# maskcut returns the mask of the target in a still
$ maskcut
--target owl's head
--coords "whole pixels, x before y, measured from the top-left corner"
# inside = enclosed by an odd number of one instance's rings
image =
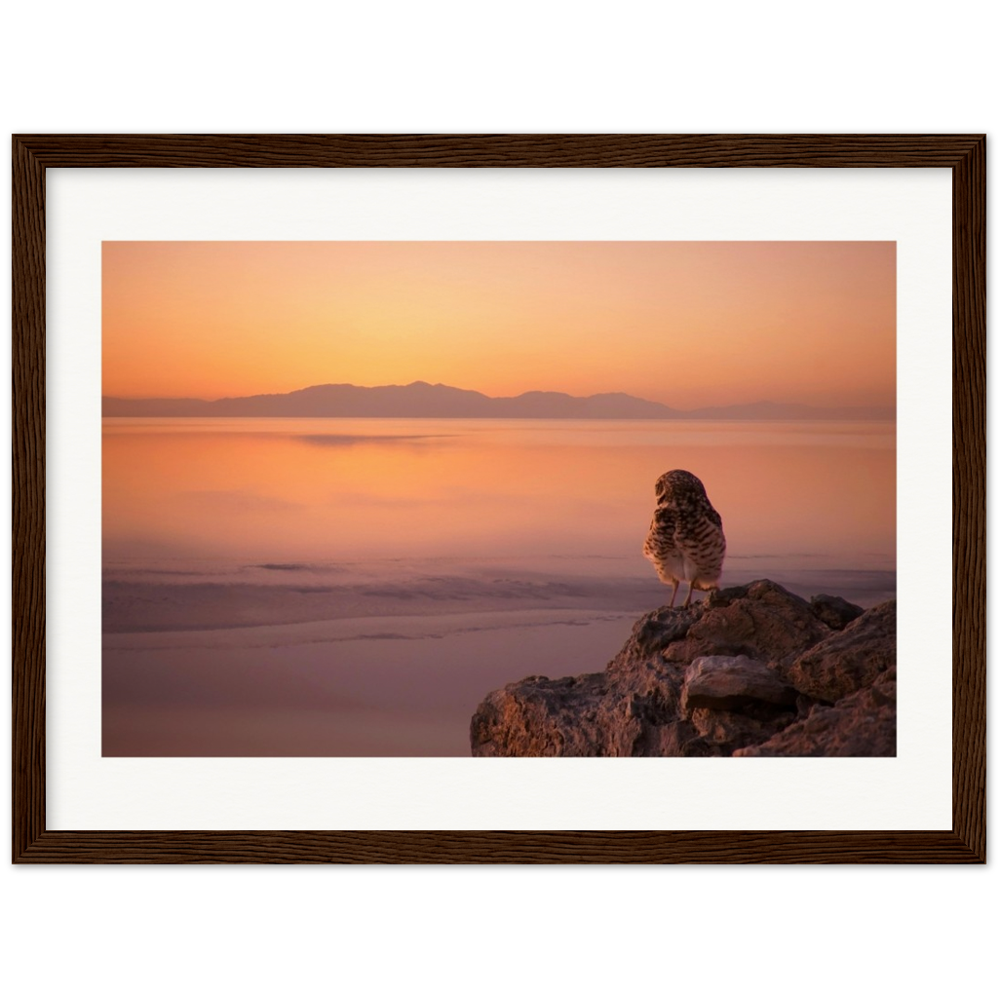
[[[672,470],[660,476],[656,483],[656,493],[657,503],[670,502],[687,497],[694,497],[707,500],[707,496],[704,486],[698,477],[689,472],[682,470]]]

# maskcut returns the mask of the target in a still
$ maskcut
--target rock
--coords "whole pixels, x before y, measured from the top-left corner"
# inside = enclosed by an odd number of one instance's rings
[[[780,661],[794,655],[829,635],[831,630],[817,615],[809,603],[767,579],[748,585],[710,593],[707,600],[687,610],[698,609],[687,627],[660,650],[665,659],[687,664],[704,655],[746,656],[765,661]]]
[[[810,603],[818,617],[832,629],[840,630],[863,613],[863,609],[849,602],[842,598],[828,595],[818,595],[811,598]]]
[[[682,756],[889,755],[895,753],[895,603],[864,612],[840,598],[823,595],[808,603],[769,580],[762,581],[717,592],[687,608],[660,608],[640,618],[625,645],[604,671],[559,679],[530,677],[488,694],[473,716],[470,733],[473,756]]]
[[[690,724],[669,726],[682,721],[676,711],[680,684],[654,670],[641,668],[627,675],[615,676],[607,672],[557,680],[530,678],[491,693],[478,708],[470,728],[474,756],[683,756],[683,745],[699,735]]]
[[[762,744],[737,749],[732,756],[896,756],[896,693],[895,670],[894,666],[881,675],[870,687],[862,689],[830,706],[816,705],[805,719],[793,723]]]
[[[889,601],[866,612],[838,633],[817,644],[797,658],[786,672],[787,680],[801,692],[817,700],[832,703],[845,696],[873,683],[881,673],[896,665],[896,601]]]
[[[737,709],[754,701],[777,705],[794,706],[798,695],[796,690],[783,682],[779,676],[764,663],[742,655],[737,657],[717,656],[705,656],[697,659],[687,668],[682,695],[682,711],[686,716],[691,708]]]

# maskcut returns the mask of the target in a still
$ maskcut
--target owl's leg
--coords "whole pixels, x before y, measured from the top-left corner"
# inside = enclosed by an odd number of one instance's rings
[[[673,609],[678,588],[679,581],[675,579],[672,582],[673,585],[669,607]]]
[[[682,607],[687,608],[690,603],[694,589],[694,580],[689,584],[689,588],[687,596],[682,606]]]

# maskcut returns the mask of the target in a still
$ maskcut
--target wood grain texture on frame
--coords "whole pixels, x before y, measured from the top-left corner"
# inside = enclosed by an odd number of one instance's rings
[[[986,861],[985,422],[986,150],[983,135],[482,135],[21,135],[13,137],[13,685],[13,862],[28,863],[973,863]],[[526,832],[342,831],[48,831],[45,827],[45,170],[50,167],[132,168],[293,167],[662,168],[945,167],[953,172],[953,819],[951,831],[770,831]]]

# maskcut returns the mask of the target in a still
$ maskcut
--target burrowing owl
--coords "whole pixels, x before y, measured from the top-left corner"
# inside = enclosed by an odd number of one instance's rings
[[[663,474],[656,482],[657,505],[644,546],[644,554],[654,565],[661,581],[673,587],[670,604],[673,608],[680,580],[689,582],[689,590],[683,606],[688,606],[694,589],[707,591],[717,589],[726,547],[721,518],[710,502],[702,482],[690,472],[674,470]]]

